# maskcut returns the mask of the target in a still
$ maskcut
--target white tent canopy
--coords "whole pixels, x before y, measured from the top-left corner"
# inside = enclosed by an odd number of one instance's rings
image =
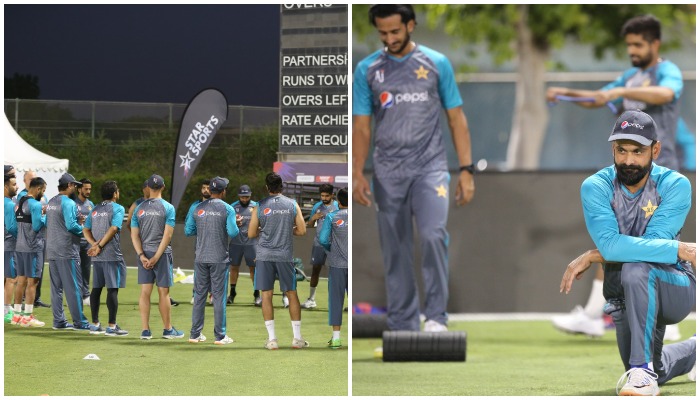
[[[24,173],[30,170],[35,171],[38,176],[46,180],[47,184],[47,188],[46,195],[49,199],[57,193],[58,180],[62,174],[68,171],[69,160],[55,158],[36,149],[22,139],[12,126],[4,113],[1,119],[4,147],[4,165],[14,165],[16,172],[17,180],[19,191],[25,187],[23,180]]]

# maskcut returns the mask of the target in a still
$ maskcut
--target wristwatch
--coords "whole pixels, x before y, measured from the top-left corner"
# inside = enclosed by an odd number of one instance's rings
[[[459,170],[462,171],[466,171],[473,175],[475,174],[475,167],[473,163],[468,165],[462,166],[460,166]]]

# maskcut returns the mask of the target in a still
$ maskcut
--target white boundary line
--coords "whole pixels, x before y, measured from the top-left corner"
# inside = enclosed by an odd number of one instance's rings
[[[449,321],[454,322],[501,321],[548,321],[557,316],[569,315],[566,313],[459,313],[457,314],[449,313]],[[688,320],[696,320],[696,312],[692,312],[685,318]]]

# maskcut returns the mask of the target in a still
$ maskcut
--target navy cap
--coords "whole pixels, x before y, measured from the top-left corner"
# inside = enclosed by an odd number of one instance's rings
[[[238,196],[251,196],[252,192],[249,186],[247,185],[241,185],[238,190]]]
[[[639,110],[625,111],[617,120],[608,141],[623,140],[631,140],[639,143],[645,146],[651,145],[653,141],[657,140],[656,125],[653,119],[647,114]]]
[[[11,165],[4,165],[4,173],[6,176],[9,172],[10,171],[14,169],[15,168]]]
[[[77,185],[81,183],[75,179],[72,175],[68,173],[64,173],[59,179],[59,185],[64,185],[72,183]]]
[[[152,176],[148,178],[147,183],[148,187],[152,189],[159,189],[164,187],[165,185],[163,178],[160,175],[154,174]]]
[[[227,187],[230,181],[226,178],[217,176],[217,177],[212,178],[209,185],[209,188],[212,193],[222,193]]]

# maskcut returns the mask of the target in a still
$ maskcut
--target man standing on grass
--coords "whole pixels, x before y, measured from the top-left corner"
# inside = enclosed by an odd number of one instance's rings
[[[310,344],[301,337],[301,310],[296,287],[295,271],[293,261],[293,236],[303,236],[306,232],[306,227],[300,207],[295,201],[282,195],[283,183],[282,178],[277,174],[273,172],[266,175],[266,186],[270,196],[261,200],[258,207],[253,210],[248,232],[249,238],[259,237],[256,252],[256,264],[255,289],[261,291],[263,301],[262,306],[262,311],[268,336],[265,347],[270,350],[275,350],[279,348],[275,330],[274,312],[272,301],[275,277],[279,278],[281,291],[286,294],[289,300],[289,310],[293,333],[292,347],[296,349],[307,348]]]
[[[80,261],[82,278],[81,285],[83,305],[90,307],[90,286],[89,284],[91,272],[91,257],[88,255],[89,245],[85,237],[82,237],[80,243]],[[92,185],[92,181],[87,178],[82,178],[79,185],[77,186],[75,202],[78,208],[78,215],[86,219],[96,205],[90,200]]]
[[[185,219],[186,221],[192,216],[195,209],[198,205],[207,200],[210,199],[211,195],[209,187],[210,183],[210,179],[204,179],[201,184],[200,190],[202,198],[193,202],[188,210],[188,212]],[[192,291],[192,296],[190,304],[194,304],[195,292],[194,287]],[[193,270],[197,270],[196,269],[193,265]],[[210,296],[210,305],[211,303],[211,294]],[[196,242],[195,244],[195,251],[196,249]],[[211,292],[209,289],[209,293]]]
[[[49,201],[46,211],[47,241],[46,249],[49,262],[54,329],[64,329],[89,330],[89,322],[83,313],[82,294],[80,284],[82,278],[80,264],[79,250],[84,220],[78,217],[76,203],[68,197],[75,192],[78,182],[71,174],[65,173],[60,177],[58,188],[59,193]],[[63,297],[64,292],[74,325],[68,323],[65,317],[63,306]]]
[[[338,191],[337,196],[339,204],[339,209],[328,214],[323,221],[319,237],[319,242],[329,253],[329,276],[328,280],[329,302],[329,323],[332,327],[332,337],[328,344],[329,348],[336,349],[341,347],[340,331],[342,323],[343,306],[346,293],[348,289],[348,230],[349,224],[348,197],[347,188],[343,188]]]
[[[17,185],[14,173],[6,173],[4,176],[4,312],[5,322],[9,324],[12,320],[13,314],[12,302],[17,278],[16,261],[16,256],[15,251],[18,231],[15,213],[15,205],[11,198],[17,194]],[[5,170],[9,172],[6,165]]]
[[[696,280],[694,272],[696,257],[696,244],[679,242],[679,235],[691,206],[692,199],[690,182],[683,175],[654,163],[661,151],[661,144],[657,139],[656,124],[648,114],[640,111],[627,111],[618,118],[609,139],[612,144],[614,165],[601,170],[584,181],[581,188],[581,198],[586,226],[597,249],[587,251],[569,264],[560,284],[560,291],[568,294],[575,279],[579,279],[592,263],[604,263],[604,295],[607,301],[605,312],[613,317],[615,325],[619,352],[626,371],[618,381],[619,395],[660,395],[659,385],[694,369],[696,353],[696,337],[664,347],[663,340],[666,325],[680,322],[693,310],[696,300]]]
[[[104,334],[108,336],[128,336],[128,331],[121,329],[116,323],[116,319],[118,307],[118,290],[126,286],[126,267],[120,247],[120,233],[125,211],[124,207],[118,204],[119,196],[119,190],[116,181],[106,181],[101,188],[101,196],[103,200],[88,216],[83,230],[86,240],[90,246],[87,254],[93,258],[93,287],[90,297],[90,304],[93,324],[90,328],[90,334]],[[107,290],[107,298],[106,302],[109,316],[107,329],[101,326],[99,318],[99,312],[102,290],[105,286]]]
[[[134,248],[138,256],[138,282],[141,286],[141,292],[139,300],[139,306],[142,324],[141,340],[150,340],[152,336],[149,324],[150,312],[150,299],[154,283],[158,286],[159,308],[164,327],[163,338],[168,339],[180,338],[184,337],[184,332],[176,329],[171,323],[171,304],[169,294],[169,289],[173,284],[173,271],[172,250],[170,243],[175,225],[175,208],[161,197],[165,186],[164,180],[161,176],[154,174],[146,181],[150,193],[149,198],[135,208],[131,221],[131,237]]]
[[[256,254],[255,249],[257,242],[256,238],[250,239],[248,236],[248,228],[250,223],[252,212],[259,204],[251,199],[252,191],[248,185],[241,185],[238,190],[238,200],[230,205],[236,210],[236,215],[241,217],[240,233],[232,239],[229,245],[230,269],[231,274],[230,281],[231,290],[226,304],[233,304],[236,293],[236,287],[239,275],[239,269],[244,257],[249,270],[250,276],[254,285],[255,279],[255,264]],[[258,290],[254,290],[253,294],[254,298],[254,306],[262,306],[262,299]]]
[[[209,190],[211,198],[202,202],[194,208],[194,212],[187,217],[185,231],[187,236],[196,236],[195,269],[195,296],[192,314],[192,325],[189,342],[194,343],[204,342],[207,338],[201,333],[204,326],[204,317],[207,293],[211,290],[214,309],[214,332],[216,345],[227,345],[235,341],[227,335],[226,325],[226,296],[228,281],[228,265],[229,261],[228,248],[229,239],[239,234],[235,210],[224,201],[229,180],[218,176],[210,180]]]
[[[312,208],[307,227],[313,227],[316,223],[316,233],[312,247],[311,263],[313,268],[310,283],[310,294],[307,300],[301,306],[302,308],[311,309],[316,307],[315,294],[319,279],[321,270],[326,261],[327,255],[326,251],[323,246],[319,243],[319,238],[324,218],[331,212],[338,210],[338,202],[333,200],[333,186],[327,183],[320,185],[319,190],[321,201],[317,202]]]

